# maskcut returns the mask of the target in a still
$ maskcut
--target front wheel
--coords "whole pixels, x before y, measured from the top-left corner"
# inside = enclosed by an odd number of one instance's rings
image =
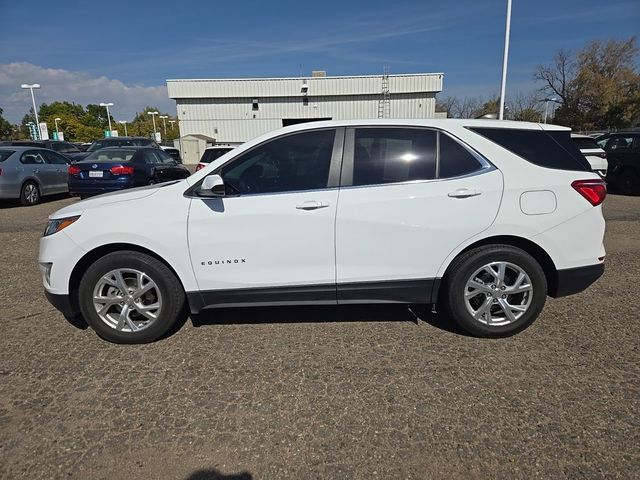
[[[133,251],[120,251],[105,255],[89,267],[81,280],[79,288],[79,299],[80,309],[86,321],[103,339],[116,343],[146,343],[158,340],[185,317],[185,295],[182,287],[172,270],[159,260],[144,253]]]
[[[545,304],[547,293],[547,284],[545,275],[539,263],[525,251],[509,245],[491,245],[470,250],[454,260],[445,277],[441,294],[441,303],[445,310],[464,330],[473,335],[481,337],[505,337],[513,335],[525,329],[535,321]]]

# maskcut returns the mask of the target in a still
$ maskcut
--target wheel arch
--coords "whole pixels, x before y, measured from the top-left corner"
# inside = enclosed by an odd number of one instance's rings
[[[158,260],[167,266],[172,272],[178,280],[184,291],[185,289],[182,280],[177,273],[175,268],[165,259],[153,251],[139,245],[128,243],[111,243],[97,247],[83,255],[74,267],[69,278],[69,297],[71,304],[75,311],[79,311],[78,291],[80,282],[88,267],[97,260],[105,255],[119,251],[134,251],[146,254]]]
[[[520,249],[526,252],[530,255],[539,263],[542,268],[546,278],[548,290],[548,294],[553,297],[557,291],[558,285],[558,271],[556,266],[549,254],[539,245],[532,241],[522,237],[507,235],[498,235],[481,239],[469,245],[459,252],[449,263],[442,278],[446,278],[450,268],[456,258],[472,249],[483,246],[498,244],[509,245]]]

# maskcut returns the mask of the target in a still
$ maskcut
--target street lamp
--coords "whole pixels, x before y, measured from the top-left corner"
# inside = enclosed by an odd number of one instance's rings
[[[163,120],[164,136],[165,134],[165,138],[167,134],[166,131],[166,119],[169,117],[166,115],[162,115],[158,117]]]
[[[23,89],[29,89],[31,93],[32,101],[36,123],[38,126],[39,124],[39,120],[36,106],[34,94],[33,89],[38,89],[40,88],[40,84],[22,84],[21,87]]]
[[[154,140],[157,138],[156,131],[155,116],[160,114],[156,111],[150,112],[152,111],[148,112],[147,113],[152,116],[153,124]]]
[[[127,122],[125,121],[119,121],[118,123],[122,124],[124,125],[125,135],[126,136],[128,136],[127,129]]]
[[[58,123],[58,121],[61,121],[61,118],[57,117],[54,119],[55,125],[56,133],[59,134]]]
[[[108,122],[109,130],[111,136],[112,129],[110,119],[109,107],[114,105],[114,104],[110,102],[108,103],[101,103],[98,105],[105,107],[106,107]]]
[[[548,105],[550,101],[552,102],[556,102],[558,101],[557,97],[553,97],[551,98],[547,98],[545,101],[544,124],[545,123],[546,124],[547,123],[548,109]]]
[[[169,124],[170,123],[172,130],[173,128],[173,124],[177,121],[173,120],[169,120]]]
[[[499,108],[499,118],[501,121],[504,117],[505,96],[506,90],[506,85],[507,69],[509,48],[511,13],[511,8],[512,0],[507,0],[506,24],[505,29],[505,34],[503,58],[500,101]]]

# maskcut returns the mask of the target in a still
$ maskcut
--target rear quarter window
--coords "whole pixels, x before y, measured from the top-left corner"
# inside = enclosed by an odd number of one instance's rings
[[[15,152],[11,150],[0,150],[0,162],[2,162],[5,160]]]
[[[505,128],[485,127],[467,127],[472,131],[486,138],[517,155],[529,162],[542,167],[554,169],[582,171],[591,171],[590,165],[570,137],[570,131],[525,130]]]

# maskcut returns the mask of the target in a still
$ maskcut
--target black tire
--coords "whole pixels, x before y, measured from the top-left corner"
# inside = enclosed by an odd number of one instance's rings
[[[616,181],[616,186],[621,193],[627,195],[634,195],[640,193],[640,178],[638,174],[631,169],[627,168],[621,172]]]
[[[150,179],[147,184],[148,185],[153,185],[157,183],[154,179]]]
[[[444,278],[440,291],[440,298],[439,305],[449,317],[455,321],[464,330],[474,336],[492,338],[508,337],[525,329],[533,323],[542,310],[546,301],[547,291],[547,281],[543,270],[539,263],[528,253],[520,249],[509,245],[495,244],[476,248],[462,254],[452,262]],[[464,296],[467,283],[475,272],[491,262],[507,262],[517,266],[524,271],[531,281],[532,291],[531,300],[527,309],[521,316],[511,323],[504,325],[489,325],[475,318],[467,308]]]
[[[23,206],[30,206],[38,204],[40,200],[41,196],[39,188],[36,182],[32,181],[26,181],[22,187],[20,197],[20,201]]]
[[[81,280],[79,288],[79,301],[80,309],[84,318],[100,337],[111,342],[126,344],[137,344],[153,342],[161,338],[174,327],[186,318],[186,298],[182,285],[171,269],[157,259],[141,252],[133,251],[118,251],[106,255],[95,262],[87,269]],[[147,327],[138,331],[121,331],[109,325],[102,320],[94,307],[93,296],[94,290],[102,277],[115,269],[134,269],[142,272],[150,278],[157,286],[162,300],[162,307],[155,320]],[[114,305],[116,312],[123,308]]]

